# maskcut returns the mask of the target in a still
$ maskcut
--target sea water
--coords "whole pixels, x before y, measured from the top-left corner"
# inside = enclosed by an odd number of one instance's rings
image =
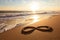
[[[33,23],[31,22],[36,23],[32,21],[34,21],[38,22],[35,20],[40,20],[38,21],[45,19],[46,19],[52,16],[52,15],[49,14],[49,15],[42,14],[44,15],[38,14],[34,14],[30,13],[31,14],[27,13],[0,13],[0,33],[2,33],[6,31],[14,28],[18,26],[27,26],[25,25],[29,26],[26,24],[31,24]],[[33,18],[33,15],[35,17],[36,15],[40,18],[37,18],[39,19]]]

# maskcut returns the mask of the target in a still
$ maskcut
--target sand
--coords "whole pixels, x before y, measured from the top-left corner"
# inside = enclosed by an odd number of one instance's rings
[[[31,26],[37,27],[38,26],[46,26],[44,25],[49,26],[53,28],[53,32],[43,32],[36,30],[32,33],[28,35],[21,34],[21,30],[25,27],[21,26],[20,26],[10,30],[0,34],[0,40],[60,40],[60,15],[56,15],[52,17],[51,18],[40,21],[30,25]]]

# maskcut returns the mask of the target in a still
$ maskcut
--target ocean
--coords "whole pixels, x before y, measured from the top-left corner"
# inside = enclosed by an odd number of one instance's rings
[[[42,20],[50,18],[54,15],[59,15],[60,13],[57,14],[56,12],[55,14],[52,12],[48,12],[40,13],[36,13],[24,12],[26,13],[22,12],[24,13],[0,13],[0,33],[2,33],[6,31],[14,28],[18,26],[24,26],[24,27],[37,22]],[[48,13],[49,13],[49,14],[48,15]]]

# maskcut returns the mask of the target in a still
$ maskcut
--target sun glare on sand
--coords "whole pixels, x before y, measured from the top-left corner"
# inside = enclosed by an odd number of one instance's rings
[[[39,2],[31,2],[29,5],[29,7],[32,12],[32,13],[36,13],[37,10],[38,12],[40,8],[41,8],[39,4]],[[30,17],[34,20],[33,21],[31,24],[39,21],[50,17],[52,15],[45,16],[47,15],[33,15]]]
[[[37,2],[31,2],[29,7],[32,12],[34,13],[39,10],[39,3]],[[33,20],[33,23],[37,22],[39,17],[38,15],[34,15],[32,16],[31,16]]]
[[[33,22],[37,22],[39,18],[39,16],[37,15],[33,15],[32,18],[33,18]]]

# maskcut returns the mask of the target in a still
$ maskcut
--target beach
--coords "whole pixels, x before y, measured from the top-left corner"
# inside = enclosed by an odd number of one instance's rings
[[[53,32],[43,32],[36,30],[32,33],[28,35],[25,35],[21,33],[21,30],[25,27],[21,26],[20,26],[10,30],[0,34],[0,40],[60,40],[60,15],[55,15],[51,17],[51,18],[40,21],[37,22],[33,24],[29,25],[30,26],[36,27],[41,26],[49,26],[53,28]]]

